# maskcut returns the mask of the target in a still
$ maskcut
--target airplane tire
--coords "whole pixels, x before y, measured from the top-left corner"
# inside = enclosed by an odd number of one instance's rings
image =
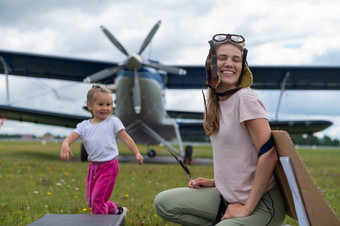
[[[193,147],[191,145],[187,145],[189,146],[186,146],[185,150],[184,163],[190,165],[192,164],[193,156]]]
[[[83,162],[88,160],[88,155],[83,143],[82,142],[81,149],[81,161]]]
[[[155,158],[156,154],[155,150],[151,149],[150,150],[149,149],[147,153],[148,157],[149,157],[153,158],[154,156]]]

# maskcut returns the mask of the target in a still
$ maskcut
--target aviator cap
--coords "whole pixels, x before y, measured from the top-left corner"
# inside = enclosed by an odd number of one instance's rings
[[[217,34],[209,41],[210,49],[206,61],[205,65],[206,75],[206,82],[208,86],[212,89],[216,89],[221,81],[221,77],[217,70],[217,62],[216,49],[220,46],[224,44],[231,44],[239,48],[243,54],[242,65],[242,71],[240,77],[239,83],[242,88],[250,87],[253,82],[253,77],[252,73],[249,68],[246,60],[248,49],[244,48],[245,44],[245,40],[242,35],[228,34]]]

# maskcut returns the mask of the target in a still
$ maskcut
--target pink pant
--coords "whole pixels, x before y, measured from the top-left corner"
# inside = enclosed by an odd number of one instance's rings
[[[116,158],[110,161],[102,163],[98,162],[90,162],[89,165],[87,180],[86,184],[87,190],[87,201],[92,210],[92,214],[115,214],[117,207],[113,202],[109,201],[109,199],[112,193],[119,170],[119,164]]]

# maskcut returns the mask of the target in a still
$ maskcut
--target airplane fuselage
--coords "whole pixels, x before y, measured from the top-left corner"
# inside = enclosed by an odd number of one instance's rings
[[[142,102],[141,111],[139,114],[135,113],[134,108],[133,97],[132,93],[133,81],[133,77],[132,72],[128,71],[124,71],[123,73],[118,73],[115,82],[117,88],[116,93],[116,105],[115,114],[123,121],[128,124],[132,123],[137,120],[142,120],[145,122],[152,124],[160,124],[166,116],[165,104],[164,95],[164,87],[163,80],[158,73],[151,73],[147,71],[143,72],[139,72],[140,79],[141,93],[141,98]]]
[[[141,109],[140,113],[136,113],[134,109],[133,96],[132,92],[133,86],[133,72],[124,70],[118,73],[115,80],[116,90],[116,105],[114,114],[122,121],[131,137],[138,143],[153,144],[160,143],[144,132],[141,128],[135,127],[133,129],[129,130],[130,125],[133,125],[137,122],[142,122],[151,128],[161,136],[166,139],[172,139],[177,138],[174,129],[174,125],[175,121],[168,116],[165,108],[164,87],[164,82],[162,77],[155,69],[147,68],[139,72],[139,76],[141,101]]]

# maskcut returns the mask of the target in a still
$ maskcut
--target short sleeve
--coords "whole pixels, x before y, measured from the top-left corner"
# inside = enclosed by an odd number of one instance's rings
[[[78,133],[80,136],[83,136],[84,134],[85,121],[78,123],[76,127],[76,129],[74,129],[74,132]]]
[[[119,118],[114,116],[113,115],[114,127],[114,133],[117,134],[118,134],[119,131],[126,128],[124,126],[123,124]]]
[[[240,119],[239,123],[243,123],[245,121],[260,118],[268,118],[266,110],[263,104],[256,94],[253,90],[248,90],[248,91],[241,94],[239,101],[239,111]]]

